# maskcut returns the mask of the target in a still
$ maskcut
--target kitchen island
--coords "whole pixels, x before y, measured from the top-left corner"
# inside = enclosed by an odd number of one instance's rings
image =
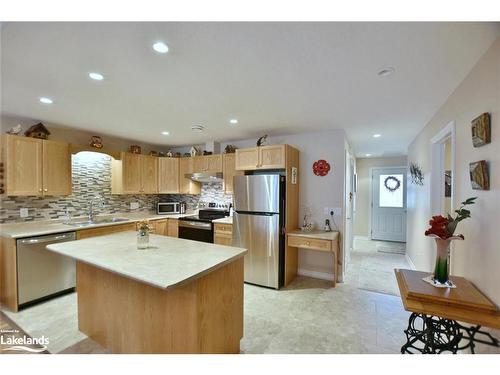
[[[77,260],[78,323],[80,331],[115,353],[238,353],[240,341],[243,335],[243,261],[246,249],[238,248],[154,235],[150,235],[150,248],[138,251],[136,244],[136,232],[131,231],[50,245],[46,248]]]

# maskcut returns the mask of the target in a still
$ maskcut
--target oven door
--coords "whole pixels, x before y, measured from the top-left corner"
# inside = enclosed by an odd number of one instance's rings
[[[213,230],[212,223],[192,221],[179,220],[179,238],[193,240],[202,242],[213,243]]]

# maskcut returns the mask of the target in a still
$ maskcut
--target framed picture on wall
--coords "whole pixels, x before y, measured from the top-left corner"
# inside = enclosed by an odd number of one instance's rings
[[[476,162],[470,163],[470,176],[472,188],[476,190],[489,190],[489,178],[487,162],[485,160],[481,160]]]
[[[478,147],[482,146],[491,142],[491,134],[490,113],[484,113],[471,121],[472,138],[473,146]]]
[[[452,181],[452,172],[451,170],[447,170],[446,172],[445,170],[445,176],[444,180],[445,186],[445,197],[451,197],[452,187],[451,185]]]

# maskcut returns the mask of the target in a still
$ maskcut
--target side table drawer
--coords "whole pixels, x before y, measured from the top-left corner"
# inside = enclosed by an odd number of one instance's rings
[[[323,251],[331,251],[331,241],[328,240],[308,238],[299,236],[288,235],[288,245],[292,247],[311,249]]]

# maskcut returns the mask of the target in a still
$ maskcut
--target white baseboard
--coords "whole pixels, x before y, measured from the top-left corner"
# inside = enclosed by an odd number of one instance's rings
[[[355,239],[368,240],[372,239],[368,236],[355,235],[354,238]]]
[[[298,274],[304,276],[331,281],[333,281],[333,274],[329,273],[313,271],[311,270],[302,269],[298,268]]]
[[[408,254],[406,252],[405,257],[410,266],[412,270],[416,270],[416,268],[414,264]]]

